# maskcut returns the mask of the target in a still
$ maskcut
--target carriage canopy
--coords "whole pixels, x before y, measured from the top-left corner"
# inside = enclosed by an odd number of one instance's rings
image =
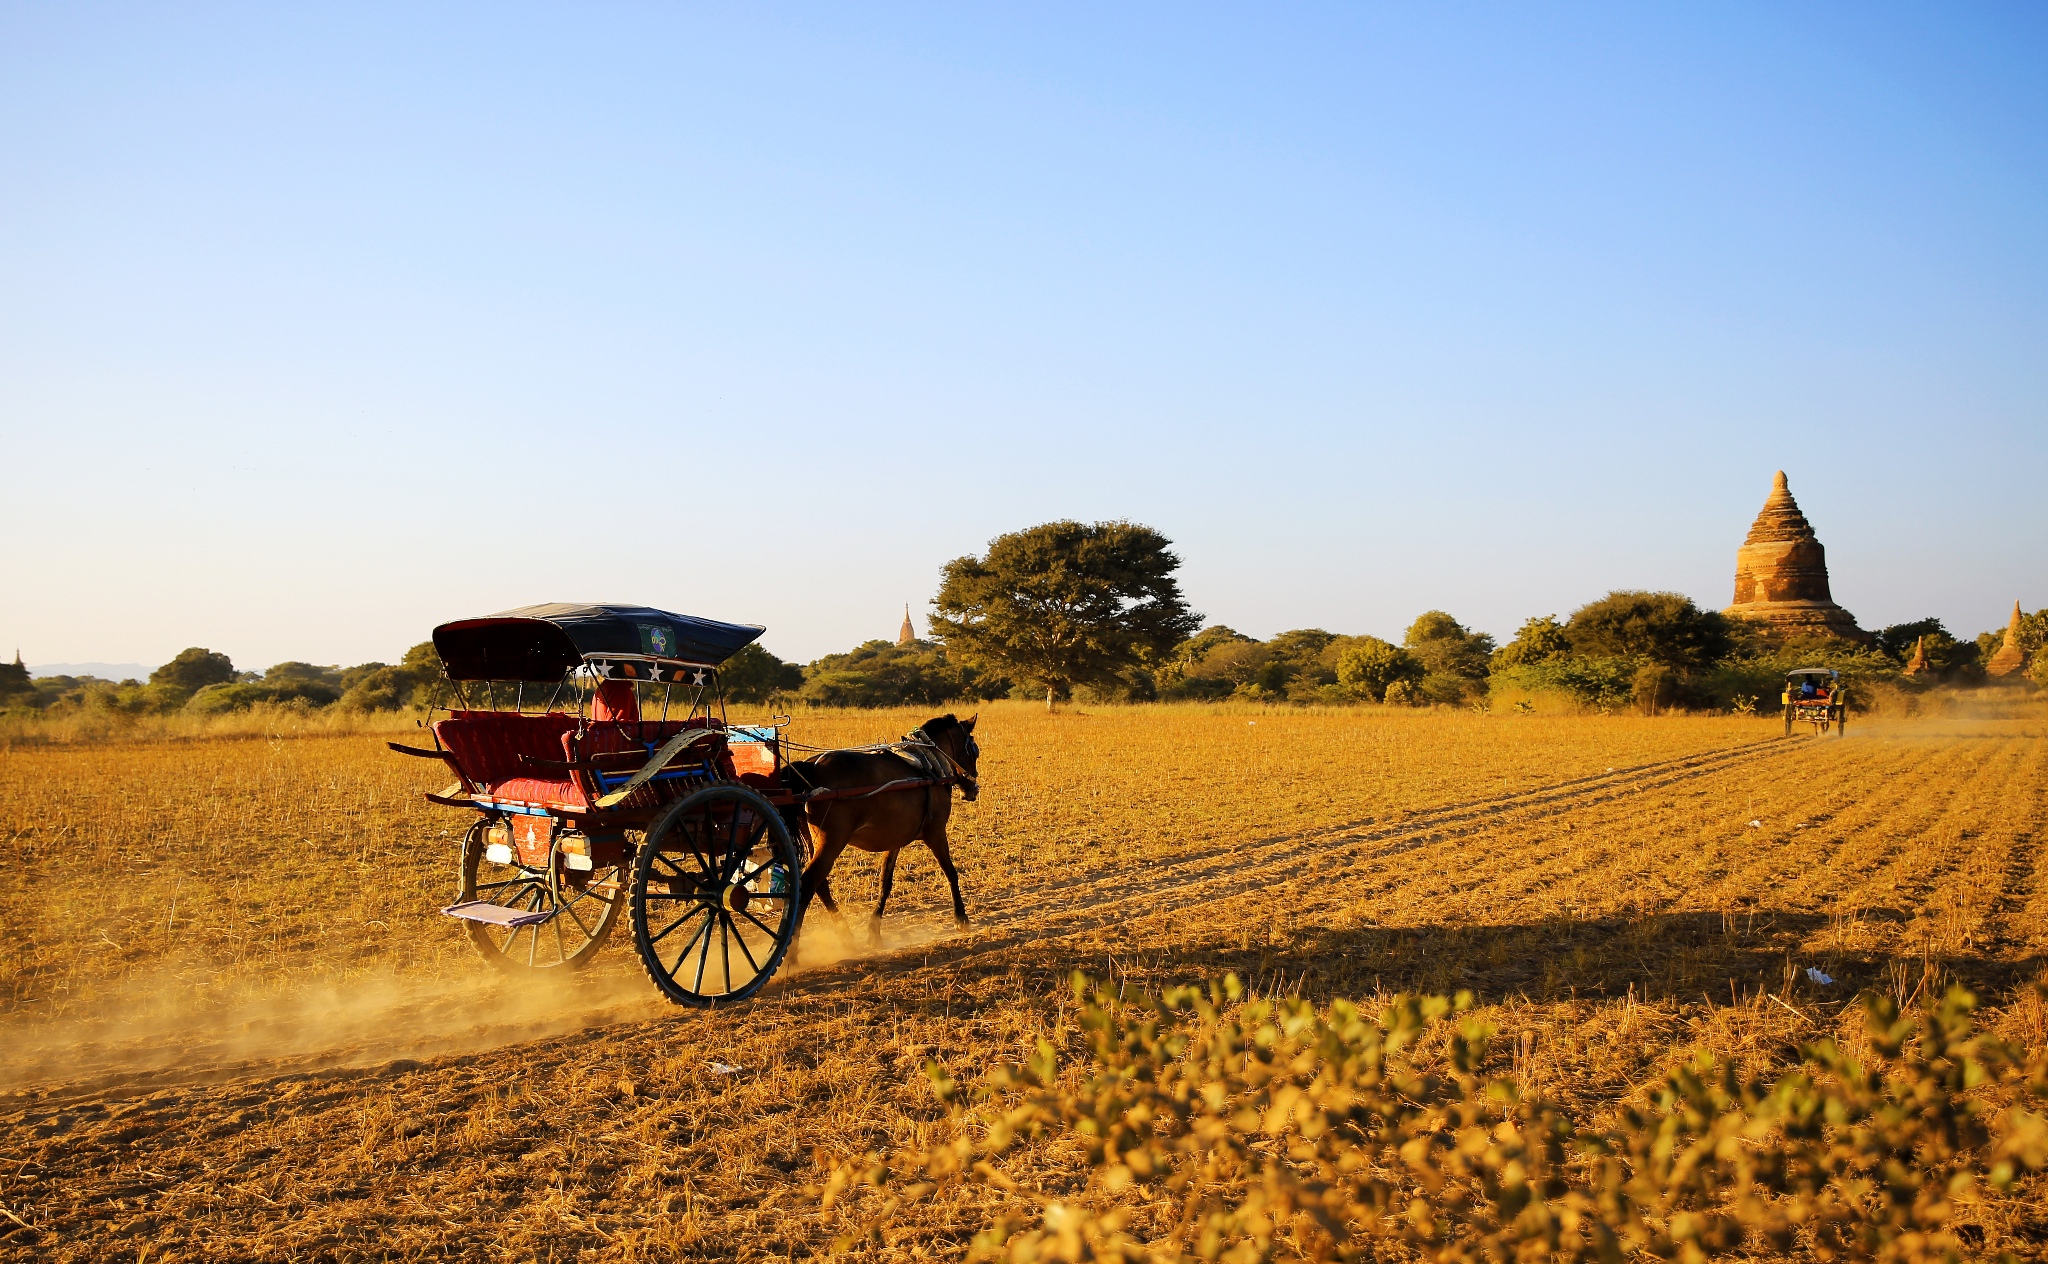
[[[448,623],[434,629],[432,640],[448,675],[455,680],[555,681],[587,661],[604,676],[661,681],[702,681],[703,669],[713,669],[765,632],[763,626],[731,624],[639,606],[602,604],[546,603]]]

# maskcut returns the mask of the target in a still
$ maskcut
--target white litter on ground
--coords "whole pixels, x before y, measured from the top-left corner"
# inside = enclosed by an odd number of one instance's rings
[[[713,1059],[708,1064],[712,1073],[720,1076],[739,1074],[747,1069],[743,1066],[727,1064]]]
[[[1759,819],[1753,819],[1747,824],[1751,828],[1763,828],[1763,822]]]
[[[1805,971],[1806,976],[1813,982],[1822,986],[1829,986],[1835,981],[1832,977],[1813,967],[1808,967]]]

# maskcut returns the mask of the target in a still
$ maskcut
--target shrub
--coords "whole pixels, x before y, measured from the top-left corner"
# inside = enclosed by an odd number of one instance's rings
[[[882,1192],[835,1246],[873,1239],[902,1200],[942,1197],[959,1181],[976,1178],[1012,1192],[1014,1205],[974,1240],[974,1256],[1017,1260],[1150,1259],[1380,1259],[1397,1252],[1435,1261],[1697,1259],[1804,1247],[1823,1258],[1958,1261],[1969,1249],[1953,1225],[1958,1208],[2048,1163],[2048,1123],[2021,1106],[1994,1117],[1981,1100],[1987,1086],[2044,1090],[2042,1054],[2023,1069],[2016,1051],[1972,1030],[1973,997],[1955,989],[1931,1012],[1905,1019],[1888,999],[1865,1000],[1872,1060],[1866,1064],[1825,1039],[1802,1050],[1800,1064],[1771,1084],[1705,1057],[1669,1075],[1645,1102],[1596,1127],[1509,1078],[1485,1073],[1494,1029],[1470,1019],[1440,1030],[1470,999],[1397,997],[1377,1020],[1341,1000],[1320,1013],[1304,1001],[1245,1000],[1237,980],[1125,999],[1075,976],[1083,1064],[1066,1074],[1048,1041],[1027,1062],[994,1068],[974,1105],[936,1062],[925,1073],[950,1113],[955,1140],[885,1161],[878,1155],[838,1166],[823,1192],[828,1209],[863,1184]],[[1088,1176],[1086,1192],[1038,1196],[1002,1166],[1027,1145],[1056,1139],[1080,1149]]]
[[[1406,650],[1377,637],[1358,637],[1341,653],[1336,665],[1337,680],[1376,702],[1393,702],[1387,695],[1396,685],[1403,686],[1404,695],[1427,674],[1422,662]]]
[[[1548,661],[1504,668],[1496,671],[1490,679],[1490,689],[1496,695],[1520,693],[1531,694],[1555,693],[1568,697],[1581,706],[1596,710],[1611,710],[1627,706],[1634,701],[1635,677],[1640,664],[1627,659],[1565,657]]]

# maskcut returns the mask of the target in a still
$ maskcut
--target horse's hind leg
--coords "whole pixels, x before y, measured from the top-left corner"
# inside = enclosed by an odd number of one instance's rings
[[[813,826],[818,848],[811,863],[804,871],[801,882],[803,906],[806,910],[813,899],[818,899],[833,916],[843,935],[846,930],[845,921],[831,893],[829,883],[831,871],[850,838],[850,832],[835,837],[833,833]]]
[[[936,859],[950,886],[955,916],[956,928],[965,929],[969,923],[961,891],[958,873],[951,856],[946,831],[943,824],[929,830],[925,841]]]
[[[881,947],[881,922],[885,907],[893,888],[894,873],[900,849],[892,849],[886,853],[882,869],[880,895],[871,919],[870,928],[870,937],[875,947]]]

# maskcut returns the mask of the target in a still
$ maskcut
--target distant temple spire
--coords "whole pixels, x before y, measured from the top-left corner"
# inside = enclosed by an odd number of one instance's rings
[[[1928,673],[1930,667],[1925,650],[1925,636],[1917,637],[1910,660],[1903,670],[1903,674],[1909,677],[1913,677]]]
[[[896,640],[897,645],[908,645],[915,641],[915,631],[911,620],[908,603],[906,603],[903,621]]]
[[[2008,676],[2019,672],[2025,666],[2025,655],[2020,644],[2022,616],[2020,605],[2016,600],[2003,643],[1986,665],[1987,674],[1996,677]]]

